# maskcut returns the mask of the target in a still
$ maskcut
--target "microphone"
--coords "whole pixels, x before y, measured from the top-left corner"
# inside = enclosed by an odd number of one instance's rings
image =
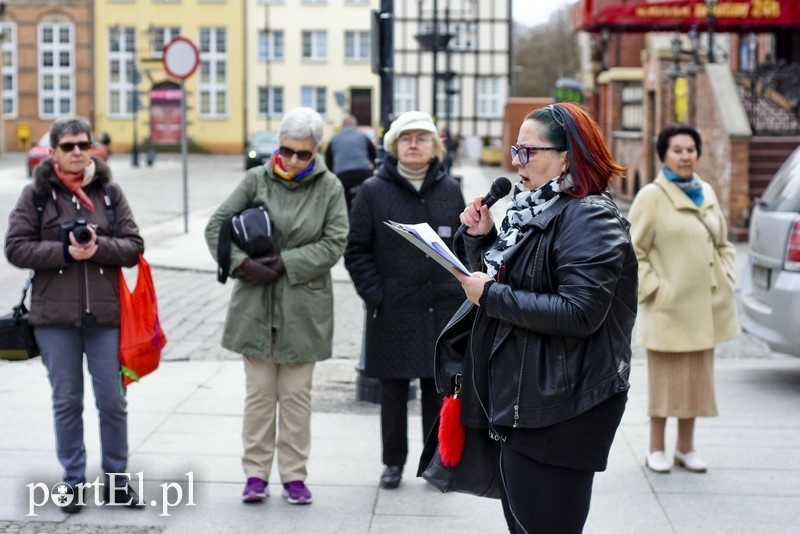
[[[493,182],[488,193],[482,198],[482,204],[491,207],[500,199],[508,195],[512,187],[511,181],[505,177],[499,177],[493,181]],[[465,233],[467,229],[467,225],[461,224],[453,236],[454,241]]]

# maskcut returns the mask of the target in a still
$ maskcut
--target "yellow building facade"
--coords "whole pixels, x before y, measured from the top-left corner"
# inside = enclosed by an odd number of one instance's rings
[[[245,0],[96,0],[94,10],[94,105],[95,130],[109,133],[116,151],[126,151],[137,145],[140,150],[178,146],[180,142],[180,80],[170,76],[163,66],[163,51],[173,38],[181,36],[192,42],[198,50],[198,69],[185,80],[187,111],[187,135],[193,148],[215,153],[241,153],[245,136],[245,49]]]
[[[377,129],[380,103],[379,77],[372,73],[370,60],[371,42],[371,10],[380,8],[380,0],[243,0],[247,3],[246,34],[247,64],[245,79],[247,105],[245,109],[248,135],[260,130],[277,130],[284,111],[300,105],[316,109],[324,117],[326,140],[340,125],[345,114],[354,114],[360,125]]]

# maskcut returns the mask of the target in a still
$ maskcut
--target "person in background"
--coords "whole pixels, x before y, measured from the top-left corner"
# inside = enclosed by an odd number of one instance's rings
[[[380,478],[380,487],[390,489],[399,487],[408,452],[407,407],[411,379],[420,379],[423,437],[438,430],[435,425],[442,398],[436,391],[433,375],[433,348],[438,334],[463,300],[459,285],[454,276],[385,225],[386,220],[413,224],[427,222],[451,249],[459,215],[465,205],[459,184],[446,173],[441,160],[444,150],[431,115],[418,111],[402,113],[393,123],[383,140],[387,156],[375,176],[364,182],[352,208],[345,265],[366,308],[366,320],[363,353],[363,375],[380,379],[382,459],[386,467]]]
[[[598,126],[578,104],[561,103],[535,110],[525,117],[510,155],[520,177],[498,233],[490,209],[478,197],[468,204],[460,218],[466,229],[465,244],[473,276],[456,273],[468,299],[478,306],[464,360],[461,420],[467,427],[488,430],[499,442],[497,464],[506,521],[511,532],[581,533],[589,511],[594,473],[606,469],[610,447],[625,408],[629,386],[632,331],[636,315],[637,263],[626,222],[607,193],[609,181],[626,170],[612,159]]]
[[[672,465],[665,451],[665,428],[668,417],[677,417],[677,442],[673,457],[676,464],[692,472],[704,473],[708,466],[695,450],[694,433],[696,418],[717,416],[713,373],[715,344],[740,334],[734,290],[735,250],[727,238],[727,224],[712,187],[694,172],[702,150],[702,140],[696,129],[684,124],[669,124],[659,133],[656,144],[657,155],[663,164],[654,182],[643,187],[634,199],[629,212],[633,240],[639,264],[639,291],[640,319],[637,328],[637,343],[647,349],[650,429],[650,448],[645,461],[647,468],[659,473],[669,473]]]
[[[377,156],[377,151],[375,146],[368,136],[358,130],[356,118],[348,114],[343,120],[341,130],[333,136],[326,149],[325,160],[328,168],[334,172],[341,181],[344,186],[348,212],[349,214],[354,199],[360,185],[374,173],[374,162]]]
[[[267,164],[250,169],[240,184],[212,215],[205,229],[205,238],[211,254],[216,258],[219,231],[223,221],[253,204],[265,206],[273,225],[274,252],[260,258],[250,258],[234,244],[231,248],[231,277],[236,278],[222,336],[222,347],[243,355],[246,389],[242,436],[243,446],[242,466],[247,480],[241,498],[246,503],[261,502],[268,494],[268,483],[276,450],[283,496],[292,504],[311,504],[312,495],[305,483],[310,450],[311,390],[315,363],[331,357],[334,320],[331,270],[344,252],[348,228],[347,211],[341,184],[317,153],[323,136],[323,119],[313,108],[293,108],[285,114],[279,128],[279,147]]]
[[[61,510],[67,513],[79,513],[85,501],[79,493],[88,488],[85,476],[87,459],[82,418],[84,394],[83,364],[85,355],[98,411],[103,474],[103,502],[136,507],[141,500],[125,480],[109,475],[127,472],[128,440],[126,390],[121,385],[119,350],[120,309],[118,277],[119,268],[135,266],[145,246],[129,205],[119,185],[112,181],[110,169],[102,160],[90,157],[91,125],[84,117],[65,116],[55,120],[50,129],[51,157],[35,168],[32,184],[27,184],[9,218],[5,249],[9,262],[16,267],[35,270],[28,322],[32,327],[51,386],[57,458],[64,470],[63,479],[73,497]],[[37,213],[36,196],[45,200],[42,213]]]

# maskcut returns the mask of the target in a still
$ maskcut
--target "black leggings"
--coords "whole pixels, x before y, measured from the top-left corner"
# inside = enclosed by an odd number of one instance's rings
[[[510,532],[519,534],[523,533],[532,534],[536,533],[561,534],[581,533],[589,512],[594,472],[575,470],[538,462],[518,452],[503,444],[501,450],[501,466],[503,478],[503,492],[502,499],[503,509]]]

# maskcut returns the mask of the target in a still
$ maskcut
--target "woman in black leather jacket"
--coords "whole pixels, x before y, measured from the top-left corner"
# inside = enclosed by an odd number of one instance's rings
[[[462,422],[471,428],[488,428],[499,441],[501,496],[508,526],[512,532],[580,532],[588,515],[594,472],[605,470],[610,447],[624,410],[629,384],[631,337],[637,306],[637,263],[625,220],[605,191],[611,178],[625,172],[610,156],[597,125],[579,105],[563,103],[532,111],[523,121],[516,144],[509,149],[520,178],[498,233],[491,214],[480,197],[469,203],[459,219],[467,226],[465,242],[472,269],[476,270],[471,277],[456,273],[469,300],[478,305],[463,366]],[[437,377],[445,390],[447,378]]]

